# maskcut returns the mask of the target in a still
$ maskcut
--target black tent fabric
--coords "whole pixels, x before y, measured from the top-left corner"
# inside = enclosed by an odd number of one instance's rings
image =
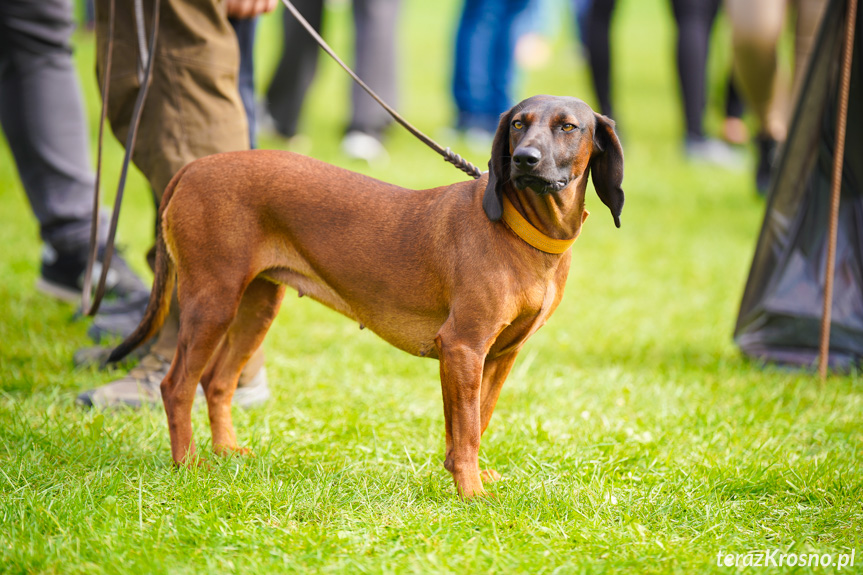
[[[762,361],[801,366],[813,366],[817,362],[824,291],[831,178],[833,167],[841,56],[848,0],[831,0],[826,8],[789,131],[769,193],[765,216],[741,304],[734,335],[735,341],[745,355]],[[857,11],[840,205],[830,345],[830,368],[847,369],[860,364],[863,357],[863,36],[860,25],[863,11]]]

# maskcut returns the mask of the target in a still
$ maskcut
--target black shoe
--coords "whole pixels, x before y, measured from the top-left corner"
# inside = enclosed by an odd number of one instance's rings
[[[41,267],[41,276],[37,282],[37,289],[60,300],[75,303],[80,302],[88,255],[86,248],[73,251],[59,250],[47,243],[43,247]],[[146,294],[150,290],[128,266],[120,254],[115,252],[112,257],[109,271],[106,280],[106,297],[126,299],[134,295]],[[101,261],[104,249],[100,247],[98,259],[92,273],[94,287],[98,281],[101,273]]]
[[[143,317],[149,298],[148,292],[136,292],[124,298],[111,301],[101,305],[99,310],[87,332],[90,338],[96,343],[101,343],[104,339],[125,338],[135,330]]]
[[[79,349],[76,351],[73,357],[73,362],[75,367],[82,368],[95,367],[101,370],[107,369],[109,365],[107,361],[114,348],[113,346],[97,345]],[[139,361],[148,354],[156,338],[154,337],[137,347],[119,362],[110,366],[114,368],[125,365],[130,367]]]
[[[758,164],[756,170],[756,188],[759,195],[764,197],[769,190],[773,168],[778,156],[779,143],[774,139],[765,135],[759,135],[756,139],[756,144],[758,152]]]

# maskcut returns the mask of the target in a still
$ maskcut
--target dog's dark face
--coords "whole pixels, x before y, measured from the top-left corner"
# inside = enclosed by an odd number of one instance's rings
[[[624,194],[621,188],[623,176],[623,152],[614,129],[614,121],[596,113],[580,99],[569,97],[536,96],[523,101],[502,115],[493,145],[489,179],[483,205],[490,219],[496,220],[501,217],[503,187],[509,184],[520,190],[528,190],[540,195],[561,193],[590,169],[597,194],[611,211],[616,225],[620,226],[619,216],[623,206]]]

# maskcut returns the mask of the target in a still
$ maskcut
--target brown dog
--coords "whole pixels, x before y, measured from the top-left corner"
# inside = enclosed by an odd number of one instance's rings
[[[539,96],[523,101],[502,116],[493,144],[489,177],[427,190],[408,190],[290,152],[258,151],[218,154],[192,162],[177,173],[162,198],[154,285],[143,323],[112,353],[111,362],[120,359],[158,330],[168,310],[176,274],[180,313],[179,346],[161,389],[169,425],[173,460],[179,465],[195,454],[190,415],[198,381],[205,389],[214,448],[220,454],[238,450],[231,414],[231,402],[241,369],[262,342],[289,286],[361,323],[398,348],[415,355],[439,359],[446,432],[445,468],[452,473],[458,491],[464,498],[484,494],[482,482],[499,478],[497,472],[478,468],[480,438],[488,424],[503,384],[523,343],[545,323],[560,302],[570,265],[570,245],[582,228],[588,170],[601,200],[610,208],[617,227],[623,203],[623,153],[612,123],[576,98]]]

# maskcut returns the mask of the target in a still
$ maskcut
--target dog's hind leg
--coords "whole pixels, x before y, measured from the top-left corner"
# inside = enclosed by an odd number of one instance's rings
[[[234,452],[248,452],[238,447],[232,421],[231,408],[232,399],[242,369],[263,342],[264,337],[277,314],[286,288],[257,277],[246,289],[235,317],[212,359],[201,380],[206,396],[214,449],[217,453],[225,455]]]
[[[213,302],[225,301],[223,296],[227,291],[226,286],[211,286],[210,290],[202,290],[181,298],[180,323],[177,348],[173,362],[161,385],[162,397],[168,421],[173,461],[178,465],[192,463],[195,451],[191,422],[191,413],[197,386],[202,374],[229,327],[236,312],[237,305],[218,305]]]
[[[515,351],[493,359],[487,359],[484,365],[480,401],[481,434],[485,431],[488,426],[504,382],[510,371],[519,352]],[[500,479],[500,474],[492,469],[483,469],[480,474],[484,483],[494,482]]]

